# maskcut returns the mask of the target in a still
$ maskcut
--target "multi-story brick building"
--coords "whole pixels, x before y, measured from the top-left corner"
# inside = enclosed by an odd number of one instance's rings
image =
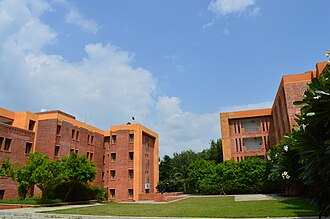
[[[108,190],[109,200],[120,201],[136,201],[148,197],[146,194],[157,192],[155,188],[158,182],[158,134],[150,130],[139,124],[130,124],[118,126],[114,126],[105,131],[79,121],[73,116],[60,111],[52,111],[36,113],[26,112],[14,112],[6,109],[0,108],[0,162],[2,163],[9,157],[11,162],[21,166],[26,163],[25,159],[28,154],[35,151],[45,154],[51,159],[56,159],[64,157],[74,152],[80,155],[84,155],[96,164],[97,173],[93,184],[101,186]],[[0,180],[0,199],[11,199],[17,197],[16,183],[3,176]]]
[[[274,101],[272,108],[256,110],[250,110],[235,112],[224,112],[220,113],[220,121],[222,137],[223,153],[224,160],[234,159],[236,161],[240,161],[249,156],[258,156],[265,157],[267,151],[281,140],[286,133],[290,132],[296,123],[294,119],[296,114],[300,113],[300,107],[292,104],[295,101],[301,100],[303,94],[307,87],[307,83],[311,82],[312,78],[317,78],[324,70],[328,63],[324,62],[316,64],[316,70],[306,72],[302,74],[296,74],[283,76]]]

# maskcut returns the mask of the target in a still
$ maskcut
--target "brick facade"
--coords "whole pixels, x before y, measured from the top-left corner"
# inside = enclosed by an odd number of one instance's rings
[[[156,192],[155,188],[158,181],[158,135],[150,130],[139,124],[129,124],[120,126],[116,126],[109,131],[104,131],[76,120],[75,117],[60,111],[52,111],[33,114],[28,112],[21,112],[17,113],[4,109],[0,108],[0,162],[3,163],[8,156],[12,162],[24,166],[27,147],[30,148],[28,152],[38,151],[53,160],[68,156],[73,152],[80,155],[84,155],[90,160],[95,163],[97,172],[96,177],[92,184],[104,187],[108,190],[110,200],[119,201],[130,201],[139,200],[139,194],[153,193]],[[3,190],[5,194],[0,197],[6,199],[17,198],[16,184],[7,179],[0,178],[0,192]],[[145,183],[149,183],[150,187],[148,191],[145,190]],[[8,143],[10,140],[10,148],[7,150]],[[110,176],[115,172],[115,177]],[[115,190],[115,194],[111,193]]]
[[[238,112],[224,112],[220,113],[220,121],[222,136],[223,154],[224,160],[234,159],[235,161],[239,161],[249,156],[260,156],[265,157],[267,151],[273,146],[283,139],[284,135],[292,130],[293,126],[296,125],[295,119],[295,115],[300,113],[300,107],[293,105],[293,102],[301,100],[308,83],[314,78],[319,76],[327,65],[327,63],[317,63],[315,70],[300,74],[289,75],[283,76],[274,101],[272,108],[268,109],[242,111]],[[242,122],[252,129],[248,133],[242,126]],[[246,123],[249,121],[258,121],[259,125],[257,126]],[[245,141],[247,145],[244,144],[244,139],[248,139]],[[251,150],[247,150],[249,146]]]

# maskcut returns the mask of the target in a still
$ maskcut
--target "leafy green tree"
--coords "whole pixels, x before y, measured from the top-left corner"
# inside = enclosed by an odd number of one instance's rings
[[[219,194],[221,185],[220,186],[219,178],[217,172],[217,165],[214,160],[206,160],[202,159],[196,161],[190,165],[189,171],[189,175],[192,186],[194,184],[195,192],[203,194]]]
[[[286,195],[295,195],[303,192],[304,188],[303,187],[303,182],[300,176],[301,172],[299,160],[301,160],[297,150],[294,146],[295,142],[296,142],[292,134],[288,133],[283,137],[285,138],[272,148],[270,150],[267,154],[267,159],[272,166],[271,172],[268,177],[269,179],[277,184]]]
[[[220,139],[216,139],[218,140],[211,140],[210,144],[210,148],[203,150],[200,154],[201,158],[202,158],[205,160],[212,160],[216,162],[216,163],[220,163],[223,162],[222,142],[222,140]]]
[[[330,215],[330,188],[329,184],[330,180],[330,68],[329,65],[320,76],[320,78],[314,78],[305,91],[302,102],[301,100],[294,103],[301,106],[301,115],[298,115],[296,120],[298,124],[293,133],[295,140],[295,147],[299,152],[302,171],[301,175],[304,182],[307,185],[311,188],[312,203],[316,205],[320,211],[320,215]]]
[[[47,160],[43,165],[36,169],[34,173],[33,172],[35,183],[35,184],[42,192],[42,200],[46,200],[52,198],[54,189],[55,189],[56,185],[63,181],[66,177],[65,170],[62,160],[57,160],[53,161]]]
[[[18,191],[20,198],[25,199],[28,192],[34,185],[38,183],[38,180],[40,180],[41,175],[43,171],[42,170],[49,161],[48,157],[45,155],[43,155],[38,152],[33,152],[35,153],[30,153],[27,157],[27,164],[24,166],[19,167],[16,174],[16,180],[19,184],[18,185]]]
[[[159,167],[159,175],[160,181],[165,180],[170,178],[170,177],[173,173],[173,165],[172,158],[169,156],[167,155],[166,154],[160,162]]]
[[[94,163],[88,160],[86,156],[82,155],[82,157],[75,153],[71,153],[70,156],[62,158],[63,165],[65,166],[66,177],[66,181],[78,182],[85,182],[92,181],[95,179],[96,173],[96,167]]]
[[[67,193],[65,197],[65,201],[74,187],[77,183],[87,183],[88,181],[92,181],[95,179],[96,173],[96,167],[94,163],[88,160],[86,156],[79,156],[79,155],[75,153],[71,153],[70,156],[62,158],[62,162],[65,170],[65,181],[71,183],[71,186]]]
[[[28,192],[35,184],[42,192],[42,201],[53,197],[54,196],[53,192],[56,186],[61,183],[66,181],[72,183],[72,187],[67,191],[67,195],[69,194],[75,184],[79,182],[84,183],[94,180],[96,175],[96,169],[95,165],[91,162],[84,156],[80,156],[73,152],[69,157],[65,157],[59,160],[52,161],[48,159],[47,155],[43,155],[38,152],[35,152],[28,155],[27,160],[27,164],[18,168],[15,179],[19,183],[18,188],[19,196],[23,199],[25,199]]]
[[[3,162],[1,167],[0,170],[0,176],[9,177],[13,177],[14,179],[15,175],[15,169],[13,165],[10,161],[10,159],[8,156],[4,162]]]
[[[174,153],[173,160],[173,173],[171,176],[176,183],[178,190],[179,191],[184,192],[188,192],[191,187],[190,185],[189,176],[189,168],[190,164],[196,161],[200,158],[199,154],[191,150],[187,150],[179,153]]]

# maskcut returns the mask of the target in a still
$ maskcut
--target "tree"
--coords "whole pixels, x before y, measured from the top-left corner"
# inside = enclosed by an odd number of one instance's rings
[[[173,162],[171,157],[167,155],[166,154],[160,162],[159,167],[159,175],[160,181],[165,180],[170,178],[170,177],[173,173]]]
[[[271,172],[269,175],[269,179],[277,184],[282,190],[286,195],[295,195],[303,191],[303,182],[300,176],[301,172],[300,164],[299,162],[300,158],[299,154],[297,150],[294,146],[296,141],[292,134],[288,133],[283,137],[285,138],[272,148],[271,148],[267,154],[267,159],[272,166]]]
[[[63,182],[71,182],[72,186],[67,192],[67,196],[70,192],[75,184],[79,182],[86,183],[86,182],[94,180],[96,175],[96,169],[95,165],[86,158],[86,156],[80,156],[73,152],[69,157],[65,157],[61,159],[53,161],[49,160],[47,156],[43,155],[38,152],[35,152],[28,155],[27,160],[27,164],[18,168],[15,179],[19,183],[18,188],[19,196],[23,199],[25,199],[28,192],[35,184],[42,192],[42,200],[44,201],[54,196],[53,192],[56,186]]]
[[[65,169],[65,181],[70,183],[72,185],[71,186],[67,192],[64,199],[66,200],[68,196],[76,184],[83,183],[87,183],[88,181],[92,181],[95,179],[96,173],[96,168],[95,164],[88,160],[86,156],[79,156],[79,155],[75,153],[71,153],[69,157],[66,157],[62,158],[62,162]]]
[[[219,181],[219,177],[217,173],[217,164],[212,160],[206,160],[202,159],[196,161],[190,165],[189,172],[190,182],[191,180],[192,185],[194,185],[195,190],[197,193],[206,194],[219,194],[220,188],[221,186]]]
[[[187,192],[191,187],[189,183],[189,168],[190,164],[196,161],[200,158],[199,154],[191,150],[187,150],[179,153],[174,153],[173,160],[173,173],[171,176],[177,184],[178,191]]]
[[[43,155],[38,152],[33,152],[35,153],[30,153],[27,157],[27,165],[19,167],[16,174],[16,180],[19,184],[18,185],[18,191],[20,198],[25,199],[28,192],[34,185],[38,183],[38,180],[43,177],[48,177],[46,176],[45,175],[45,170],[44,172],[45,166],[49,161],[48,157],[45,155]]]
[[[82,157],[75,153],[71,153],[70,156],[62,158],[63,165],[65,166],[66,176],[66,181],[77,182],[85,182],[92,181],[95,179],[96,173],[96,167],[94,163],[88,160],[86,156],[82,155]]]
[[[0,169],[0,176],[9,177],[13,177],[14,179],[15,175],[15,169],[13,165],[10,161],[10,159],[8,156],[2,165]]]
[[[329,184],[330,180],[330,69],[329,64],[319,78],[314,78],[305,91],[302,101],[295,102],[296,105],[301,105],[301,115],[297,115],[297,120],[298,126],[294,128],[293,135],[296,141],[295,143],[295,147],[299,152],[302,171],[301,175],[304,182],[307,185],[311,188],[312,203],[316,205],[320,211],[320,215],[330,215],[330,188]],[[330,56],[330,52],[328,51],[329,56]]]
[[[42,200],[44,201],[48,199],[52,198],[54,189],[58,184],[64,180],[66,176],[65,172],[65,168],[62,160],[57,160],[53,161],[47,160],[43,163],[43,165],[36,169],[34,173],[33,174],[35,179],[35,183],[38,188],[42,191]]]
[[[221,139],[217,139],[215,142],[215,140],[211,140],[210,144],[210,148],[204,150],[200,153],[201,157],[202,158],[206,160],[212,160],[216,162],[216,163],[220,163],[223,162],[222,142],[222,140]]]

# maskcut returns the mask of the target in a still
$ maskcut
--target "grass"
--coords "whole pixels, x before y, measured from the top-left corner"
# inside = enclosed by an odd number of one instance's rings
[[[0,200],[0,203],[5,204],[23,204],[32,205],[47,204],[51,204],[60,203],[63,201],[59,200],[46,200],[46,202],[44,202],[40,199],[36,198],[27,198],[23,200],[19,199],[9,200]]]
[[[190,198],[172,203],[163,204],[113,203],[109,203],[91,207],[79,208],[75,208],[63,210],[52,211],[46,213],[65,214],[96,215],[109,216],[128,216],[151,217],[205,217],[209,218],[238,217],[290,217],[313,216],[318,215],[309,204],[306,200],[300,199],[277,200],[257,201],[251,201],[235,202],[234,197],[230,197],[204,197]]]

